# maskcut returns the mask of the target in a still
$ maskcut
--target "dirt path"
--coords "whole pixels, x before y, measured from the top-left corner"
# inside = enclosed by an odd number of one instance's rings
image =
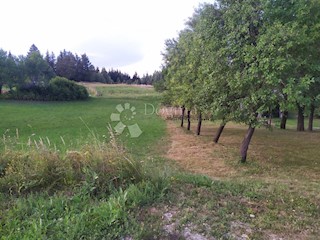
[[[177,122],[169,120],[167,120],[167,128],[171,145],[165,157],[175,160],[182,168],[194,173],[198,173],[207,175],[214,178],[228,177],[234,173],[234,170],[230,167],[226,165],[223,156],[220,156],[216,153],[218,152],[223,152],[223,146],[212,142],[208,142],[193,133],[187,133],[185,129],[177,125]],[[210,130],[213,132],[213,129]],[[218,150],[220,147],[219,151],[214,150]]]

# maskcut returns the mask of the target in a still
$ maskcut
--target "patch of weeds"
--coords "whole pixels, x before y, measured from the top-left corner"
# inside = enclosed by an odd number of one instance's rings
[[[96,198],[88,194],[84,194],[85,191],[81,189],[72,196],[60,195],[56,194],[52,196],[37,193],[15,199],[12,207],[5,212],[0,220],[0,236],[6,236],[2,239],[109,239],[122,239],[127,236],[133,237],[140,240],[146,231],[144,226],[138,223],[134,214],[136,209],[148,204],[162,200],[164,198],[167,187],[166,185],[157,185],[151,182],[146,181],[138,184],[130,184],[126,190],[121,189],[108,196]]]
[[[78,239],[91,237],[93,239],[101,238],[105,236],[112,237],[121,237],[117,234],[125,234],[124,231],[121,231],[130,219],[126,214],[124,206],[126,197],[123,193],[123,195],[111,198],[107,201],[101,201],[97,202],[85,197],[78,198],[78,196],[70,199],[63,196],[56,196],[50,197],[43,195],[33,195],[25,199],[21,198],[17,200],[15,206],[9,210],[2,220],[1,236],[7,236],[3,239],[40,239],[44,238],[53,239]]]
[[[4,239],[121,239],[132,237],[139,240],[149,231],[137,221],[136,211],[142,207],[164,200],[170,187],[170,181],[163,165],[161,169],[134,159],[113,139],[108,143],[99,141],[95,138],[91,145],[86,145],[79,151],[69,151],[64,154],[43,147],[26,149],[22,152],[8,149],[5,154],[0,156],[0,162],[3,167],[0,179],[0,200],[5,200],[1,203],[0,222],[0,236]]]
[[[167,181],[144,181],[134,185],[130,185],[126,190],[128,194],[128,200],[130,204],[130,206],[134,207],[137,205],[141,206],[156,202],[165,199],[166,194],[169,189],[169,182]]]
[[[184,173],[180,173],[182,174],[178,174],[172,177],[172,180],[175,181],[187,184],[192,184],[199,187],[203,186],[204,187],[211,187],[214,183],[214,181],[210,178],[204,175],[200,175]]]
[[[94,138],[91,145],[84,145],[80,151],[68,151],[64,154],[49,148],[41,142],[22,151],[7,149],[0,157],[0,191],[6,193],[19,195],[32,192],[45,191],[53,192],[67,188],[75,187],[84,184],[90,185],[92,194],[108,192],[114,188],[124,187],[131,183],[139,182],[148,177],[144,174],[141,162],[134,159],[126,153],[123,147],[117,143],[113,137],[109,143],[101,142],[96,138]]]

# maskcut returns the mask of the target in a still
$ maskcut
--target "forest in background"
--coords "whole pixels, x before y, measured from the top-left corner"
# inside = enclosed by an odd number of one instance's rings
[[[98,82],[110,84],[117,84],[121,83],[130,84],[145,84],[150,85],[162,79],[162,74],[160,71],[156,71],[152,74],[146,74],[141,77],[136,72],[132,77],[128,74],[115,69],[106,70],[106,68],[99,69],[91,63],[89,57],[85,53],[80,55],[64,50],[56,57],[54,53],[47,51],[44,57],[34,43],[30,48],[26,56],[16,56],[0,48],[0,93],[1,95],[3,86],[7,86],[10,90],[15,87],[29,85],[39,86],[47,84],[51,79],[57,76],[78,82]]]

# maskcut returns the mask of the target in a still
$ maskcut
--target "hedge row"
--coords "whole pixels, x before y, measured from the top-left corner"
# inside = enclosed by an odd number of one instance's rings
[[[8,93],[8,98],[18,100],[26,100],[47,101],[63,101],[82,100],[86,100],[89,96],[87,89],[83,86],[78,85],[74,82],[62,77],[56,77],[51,79],[48,85],[43,86],[35,85],[31,84],[18,87],[17,89]]]

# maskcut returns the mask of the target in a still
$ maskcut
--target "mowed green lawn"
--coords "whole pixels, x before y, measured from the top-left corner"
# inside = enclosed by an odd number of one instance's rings
[[[114,113],[119,114],[117,107],[119,104],[125,108],[125,104],[130,104],[130,109],[134,106],[134,111],[129,111],[120,113],[120,121],[127,125],[137,124],[143,133],[137,138],[131,138],[130,133],[127,127],[119,136],[120,140],[124,142],[129,149],[133,149],[138,154],[143,152],[147,146],[152,144],[164,134],[165,122],[155,115],[151,106],[157,106],[157,93],[151,88],[120,86],[109,86],[97,87],[102,94],[98,97],[92,97],[88,101],[68,102],[32,102],[10,101],[0,101],[0,110],[1,114],[0,131],[2,137],[1,146],[2,150],[5,144],[10,144],[10,142],[19,143],[16,147],[23,148],[30,142],[42,140],[47,146],[55,147],[62,151],[76,149],[88,142],[92,141],[92,135],[101,140],[109,137],[108,127],[110,123],[113,128],[117,125],[119,121],[111,121],[111,115]],[[134,118],[129,121],[125,119],[126,115],[134,114]]]

